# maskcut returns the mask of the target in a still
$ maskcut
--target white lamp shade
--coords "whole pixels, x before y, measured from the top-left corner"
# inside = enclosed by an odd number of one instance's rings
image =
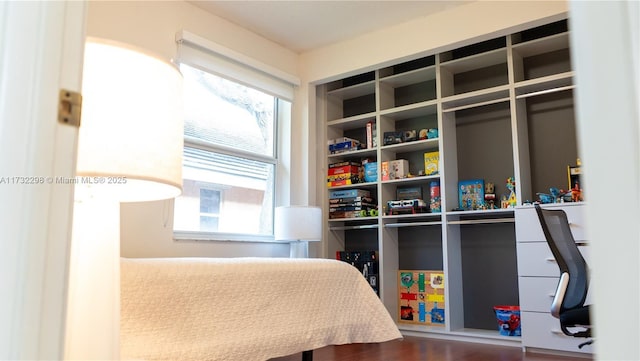
[[[182,76],[174,65],[127,46],[90,38],[86,44],[83,74],[83,105],[78,148],[77,171],[80,183],[89,184],[100,192],[104,191],[122,202],[156,200],[176,197],[181,193],[182,187],[183,122],[182,99]]]
[[[274,225],[274,239],[280,241],[320,241],[322,237],[322,213],[321,208],[309,206],[286,206],[275,208]]]

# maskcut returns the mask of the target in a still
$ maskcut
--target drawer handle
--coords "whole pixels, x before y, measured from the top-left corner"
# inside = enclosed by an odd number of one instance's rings
[[[556,262],[555,258],[551,257],[549,257],[545,259],[547,262],[551,262],[554,263]]]
[[[555,294],[553,293],[547,295],[551,298],[554,298],[555,296]]]

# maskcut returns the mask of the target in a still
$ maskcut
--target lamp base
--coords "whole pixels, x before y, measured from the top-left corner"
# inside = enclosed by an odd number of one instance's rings
[[[116,200],[89,196],[80,185],[76,185],[76,197],[74,208],[73,228],[69,277],[69,288],[66,327],[65,360],[115,360],[120,358],[119,338],[120,334],[120,203]]]
[[[290,243],[290,258],[309,258],[309,252],[308,241],[296,241]]]

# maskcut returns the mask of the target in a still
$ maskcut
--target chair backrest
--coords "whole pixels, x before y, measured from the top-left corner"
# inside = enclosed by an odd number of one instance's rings
[[[569,281],[564,298],[562,301],[560,312],[583,306],[588,292],[588,270],[587,265],[573,237],[566,214],[563,210],[557,210],[543,209],[536,203],[535,208],[548,244],[558,264],[561,273],[569,273]]]

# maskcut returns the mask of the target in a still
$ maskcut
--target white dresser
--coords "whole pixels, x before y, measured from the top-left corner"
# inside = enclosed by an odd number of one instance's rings
[[[593,353],[592,347],[588,345],[579,350],[578,345],[587,340],[583,338],[576,338],[564,335],[560,328],[559,320],[553,317],[549,312],[551,304],[559,278],[559,270],[551,251],[547,244],[534,207],[530,206],[516,207],[515,215],[519,292],[522,328],[522,344],[524,348],[536,348],[585,353]],[[562,209],[566,212],[575,239],[588,264],[588,251],[584,220],[584,203],[543,204],[543,208]]]

